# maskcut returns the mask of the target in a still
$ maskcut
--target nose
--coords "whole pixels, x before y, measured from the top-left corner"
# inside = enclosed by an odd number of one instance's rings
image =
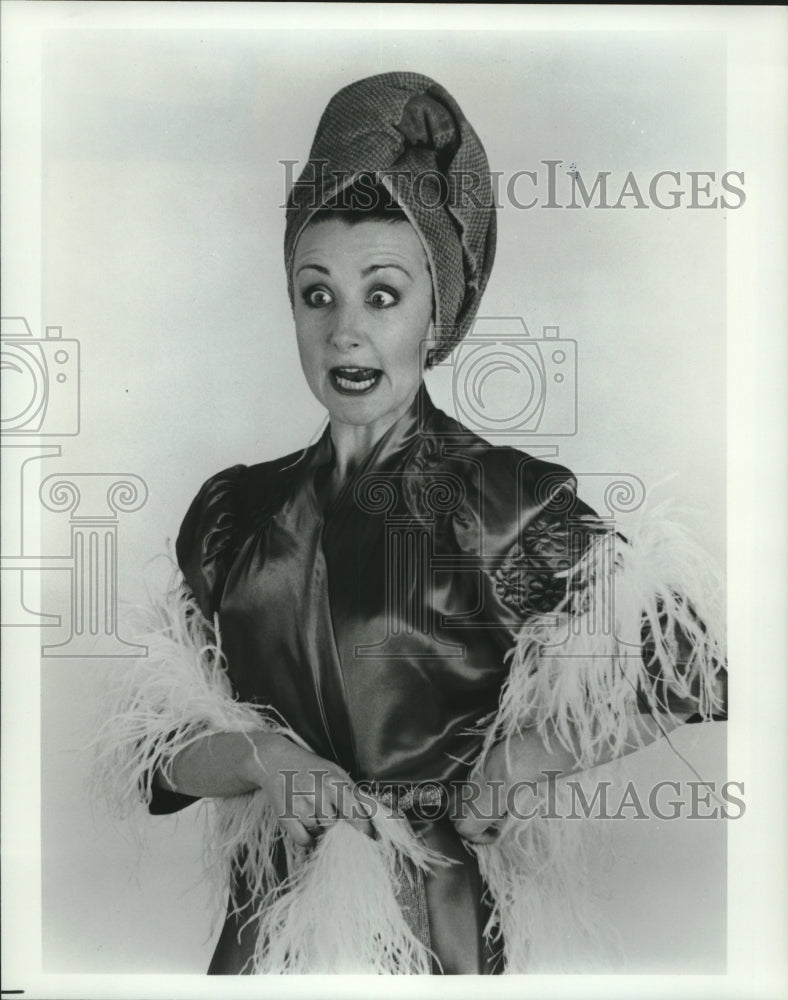
[[[350,303],[346,303],[335,310],[329,336],[329,341],[334,348],[341,352],[346,352],[354,349],[362,345],[365,339],[362,310]]]

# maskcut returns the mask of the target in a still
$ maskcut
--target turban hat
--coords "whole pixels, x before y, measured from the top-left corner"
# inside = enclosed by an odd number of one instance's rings
[[[290,297],[293,301],[293,258],[298,237],[316,210],[332,201],[360,175],[372,174],[386,187],[418,233],[428,259],[434,292],[437,347],[429,353],[428,364],[438,364],[470,330],[494,260],[496,233],[495,209],[488,160],[479,138],[450,94],[429,77],[409,72],[393,72],[362,79],[340,90],[330,101],[319,122],[309,159],[288,197],[285,239],[285,259]]]

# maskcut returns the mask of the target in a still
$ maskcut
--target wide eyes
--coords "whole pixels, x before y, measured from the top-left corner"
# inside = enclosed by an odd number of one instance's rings
[[[331,304],[334,298],[324,288],[311,288],[306,290],[303,297],[307,305],[317,308],[321,308]]]
[[[319,309],[332,305],[335,301],[333,296],[325,287],[313,286],[303,291],[302,298],[309,307]],[[396,304],[399,300],[397,293],[391,289],[378,286],[369,293],[365,301],[375,309],[386,309]]]
[[[390,290],[382,288],[377,288],[367,297],[367,302],[376,308],[382,309],[393,305],[398,301],[398,297]]]

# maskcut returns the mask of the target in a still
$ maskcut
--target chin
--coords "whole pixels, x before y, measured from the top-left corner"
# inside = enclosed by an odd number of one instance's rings
[[[328,380],[322,387],[321,400],[328,411],[331,418],[353,425],[363,425],[374,421],[381,417],[393,407],[389,386],[385,381],[378,384],[373,392],[367,394],[347,395],[337,392]]]
[[[346,424],[361,426],[371,423],[383,416],[389,407],[382,406],[369,399],[360,398],[360,399],[339,400],[323,401],[328,411],[330,418]]]

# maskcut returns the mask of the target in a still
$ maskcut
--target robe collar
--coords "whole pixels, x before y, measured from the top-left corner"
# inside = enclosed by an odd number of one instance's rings
[[[436,408],[430,397],[423,380],[409,407],[385,432],[356,467],[338,494],[337,499],[347,492],[348,487],[361,476],[378,469],[389,468],[396,463],[419,439],[431,422]],[[313,460],[309,463],[313,476],[322,467],[333,464],[335,457],[335,450],[328,424],[314,447]]]

